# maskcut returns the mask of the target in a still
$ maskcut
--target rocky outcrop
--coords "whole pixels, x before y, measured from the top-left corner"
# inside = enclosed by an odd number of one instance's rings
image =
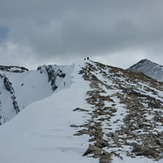
[[[38,67],[37,71],[40,71],[40,73],[47,73],[48,78],[48,82],[50,82],[52,87],[52,90],[55,91],[58,87],[56,83],[56,78],[58,77],[63,78],[67,75],[63,72],[61,71],[63,70],[57,69],[57,70],[53,67],[55,66],[49,65],[47,66],[45,65],[43,66]]]
[[[14,88],[13,89],[12,84],[6,76],[3,77],[3,82],[5,87],[8,92],[10,92],[12,101],[13,102],[13,106],[16,112],[16,114],[20,111],[19,108],[18,103],[16,99]]]

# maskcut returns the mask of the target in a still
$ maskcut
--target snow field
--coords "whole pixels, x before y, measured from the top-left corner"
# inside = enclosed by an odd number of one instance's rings
[[[86,149],[88,145],[87,141],[89,136],[73,136],[75,133],[75,129],[70,127],[71,124],[75,123],[81,123],[88,117],[84,113],[74,112],[72,111],[77,107],[90,107],[84,102],[85,96],[85,92],[88,88],[87,82],[83,81],[81,77],[78,74],[78,65],[76,65],[75,70],[68,75],[65,81],[67,83],[74,83],[69,88],[63,90],[61,86],[57,89],[61,90],[47,98],[29,105],[14,118],[0,127],[0,154],[1,162],[6,163],[37,163],[49,163],[60,162],[97,163],[97,160],[92,158],[82,157],[82,155]]]

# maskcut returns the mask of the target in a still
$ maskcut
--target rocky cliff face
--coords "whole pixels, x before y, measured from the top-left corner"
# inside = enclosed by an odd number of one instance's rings
[[[8,73],[7,74],[13,73],[18,74],[29,71],[25,68],[24,67],[14,66],[4,66],[0,65],[0,84],[1,82],[0,91],[0,125],[4,123],[12,118],[20,111],[18,102],[16,97],[14,88],[8,77],[4,74]]]
[[[39,68],[36,70],[41,72],[39,73],[47,73],[48,78],[48,82],[52,83],[51,84],[52,90],[55,91],[58,87],[56,83],[56,79],[57,77],[62,78],[63,78],[67,75],[60,69],[56,69],[54,68],[58,66],[47,65],[49,66],[44,65],[44,66],[37,67]]]
[[[16,114],[20,111],[19,108],[18,103],[16,99],[15,92],[11,82],[9,80],[5,75],[3,78],[3,82],[6,89],[10,94],[12,101],[13,106],[16,112]]]
[[[128,70],[135,72],[139,72],[143,73],[148,76],[160,82],[163,82],[163,66],[158,64],[146,59],[145,59],[143,60],[142,60],[129,68]]]

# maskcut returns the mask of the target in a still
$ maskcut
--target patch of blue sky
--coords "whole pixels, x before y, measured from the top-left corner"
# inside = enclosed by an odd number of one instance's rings
[[[9,32],[9,29],[7,27],[1,26],[0,27],[0,44],[4,42],[6,40],[8,32]]]

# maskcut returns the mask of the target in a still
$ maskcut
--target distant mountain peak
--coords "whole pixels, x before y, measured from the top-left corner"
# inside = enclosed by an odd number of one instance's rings
[[[147,62],[151,62],[151,61],[147,59],[143,59],[138,62],[142,63]]]
[[[163,66],[151,61],[147,59],[142,59],[144,60],[141,60],[137,63],[132,66],[127,70],[129,70],[133,72],[140,72],[145,74],[145,75],[150,77],[160,82],[163,82]]]
[[[158,65],[157,63],[150,61],[152,60],[145,59],[143,59],[141,60],[135,64],[130,67],[129,69],[132,68],[136,69],[135,68],[135,67],[139,67],[145,65],[145,64],[149,64]],[[160,66],[161,66],[161,65],[160,64]]]

